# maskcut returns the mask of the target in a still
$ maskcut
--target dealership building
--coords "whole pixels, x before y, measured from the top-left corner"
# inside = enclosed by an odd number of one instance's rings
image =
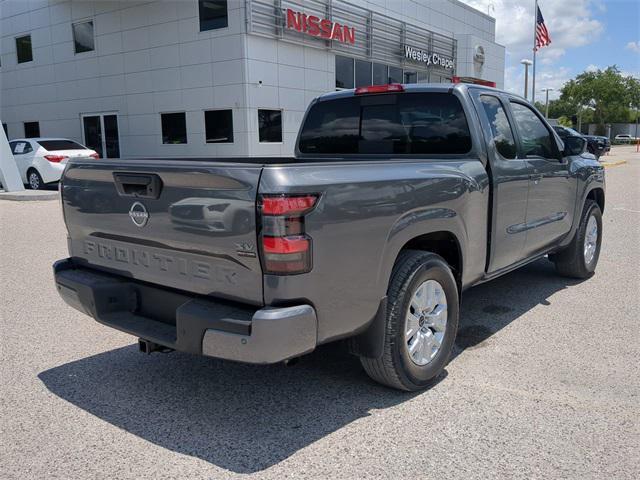
[[[104,157],[158,157],[273,156],[293,154],[297,131],[309,102],[323,92],[372,84],[405,83],[475,82],[503,87],[505,48],[495,42],[495,19],[457,0],[261,0],[58,1],[0,0],[0,90],[0,118],[9,138],[42,136],[71,138],[95,149]]]

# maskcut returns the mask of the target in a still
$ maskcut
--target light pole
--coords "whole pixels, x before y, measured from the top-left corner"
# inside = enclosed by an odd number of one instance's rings
[[[530,66],[534,63],[530,60],[526,59],[522,59],[521,62],[525,67],[525,76],[524,91],[524,95],[525,99],[528,99],[528,72],[529,66]]]
[[[546,93],[545,110],[545,116],[548,120],[549,116],[549,91],[553,91],[555,89],[551,88],[542,89],[542,91]]]

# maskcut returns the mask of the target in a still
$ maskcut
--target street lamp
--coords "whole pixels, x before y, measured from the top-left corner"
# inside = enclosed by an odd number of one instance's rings
[[[549,91],[553,91],[555,89],[551,88],[542,89],[542,91],[546,93],[545,112],[545,116],[548,120],[549,114]]]
[[[522,59],[521,62],[525,67],[525,77],[524,92],[524,96],[526,100],[528,97],[528,72],[529,66],[533,65],[533,61],[526,59]]]

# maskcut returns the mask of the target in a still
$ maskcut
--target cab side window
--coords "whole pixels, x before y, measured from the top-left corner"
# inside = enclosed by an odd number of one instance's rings
[[[487,117],[490,124],[496,149],[503,158],[508,159],[515,159],[517,155],[517,150],[512,129],[503,107],[500,101],[497,97],[486,95],[481,95],[480,99]]]
[[[522,144],[525,156],[535,156],[547,158],[553,158],[557,157],[553,142],[553,138],[547,128],[530,107],[524,105],[520,103],[511,102],[512,110],[517,128]]]

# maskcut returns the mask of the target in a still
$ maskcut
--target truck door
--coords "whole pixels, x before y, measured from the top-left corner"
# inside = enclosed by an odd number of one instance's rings
[[[570,175],[568,160],[563,157],[552,131],[532,107],[516,99],[511,99],[510,103],[521,154],[526,160],[530,173],[530,184],[525,228],[526,232],[525,255],[527,257],[543,252],[547,247],[569,232],[572,223],[577,184],[577,180]]]
[[[504,104],[505,100],[500,94],[479,90],[470,90],[481,119],[482,128],[489,159],[489,167],[492,180],[492,209],[490,217],[490,245],[487,272],[494,272],[511,265],[522,259],[525,245],[526,234],[523,229],[526,220],[526,216],[529,182],[529,168],[526,161],[519,157],[512,121]]]

